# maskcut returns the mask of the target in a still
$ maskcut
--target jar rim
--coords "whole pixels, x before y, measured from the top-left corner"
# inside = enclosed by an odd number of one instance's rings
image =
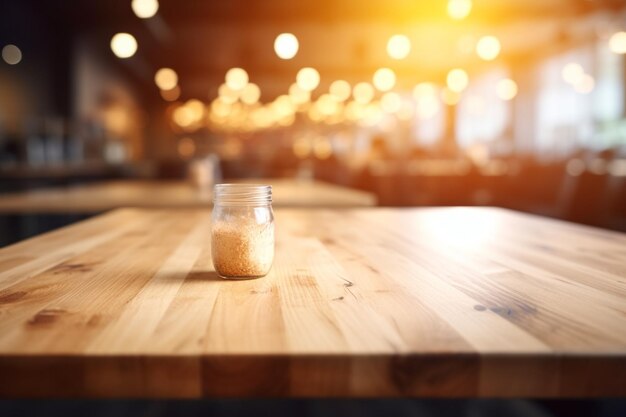
[[[272,185],[254,184],[233,184],[225,183],[223,184],[216,184],[214,187],[213,200],[215,204],[247,205],[262,204],[271,204],[272,200]]]

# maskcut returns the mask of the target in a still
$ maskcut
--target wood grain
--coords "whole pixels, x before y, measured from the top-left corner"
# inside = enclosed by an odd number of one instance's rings
[[[119,210],[0,250],[0,396],[170,397],[299,396],[558,397],[626,396],[626,235],[496,209],[478,208],[435,208],[431,209],[276,209],[277,241],[275,266],[266,278],[247,281],[225,281],[218,278],[211,265],[210,210]]]
[[[124,180],[57,188],[44,189],[0,195],[0,213],[96,213],[118,208],[203,208],[210,207],[212,200],[212,190],[198,189],[189,183],[181,181],[158,181]],[[234,181],[269,184],[273,185],[273,207],[367,207],[376,205],[376,197],[370,193],[319,181],[284,179],[259,179],[252,181]]]

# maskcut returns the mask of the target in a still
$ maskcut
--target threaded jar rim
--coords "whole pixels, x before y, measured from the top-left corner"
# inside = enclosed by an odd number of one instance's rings
[[[214,204],[227,205],[267,205],[272,203],[272,185],[252,184],[226,184],[216,184],[214,187],[213,200]]]

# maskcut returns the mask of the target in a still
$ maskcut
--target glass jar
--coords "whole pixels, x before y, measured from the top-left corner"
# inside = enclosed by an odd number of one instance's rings
[[[274,218],[271,204],[272,200],[272,187],[267,185],[229,184],[219,184],[214,187],[211,240],[212,248],[212,259],[216,272],[222,277],[228,279],[245,279],[265,276],[271,268],[274,256]]]

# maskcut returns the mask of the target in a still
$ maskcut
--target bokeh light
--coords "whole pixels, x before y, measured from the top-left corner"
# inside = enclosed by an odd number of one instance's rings
[[[17,46],[12,44],[8,44],[3,47],[2,52],[2,57],[5,62],[10,65],[15,65],[19,63],[22,59],[22,52]]]
[[[241,101],[245,104],[251,105],[256,104],[259,100],[261,95],[261,91],[258,85],[252,83],[248,83],[241,92],[240,97]]]
[[[290,86],[289,91],[289,96],[292,102],[299,105],[304,104],[310,101],[311,92],[302,89],[295,83]]]
[[[335,100],[333,96],[329,94],[324,94],[320,96],[316,103],[316,106],[321,114],[324,116],[330,116],[336,113],[339,109],[339,103]]]
[[[383,92],[391,90],[395,86],[396,82],[396,76],[393,70],[389,68],[380,68],[374,73],[373,80],[373,84],[378,90]]]
[[[184,105],[189,111],[192,117],[195,121],[202,118],[204,114],[205,110],[205,106],[200,100],[196,99],[189,99]]]
[[[386,49],[389,56],[394,59],[401,60],[407,57],[410,52],[411,48],[411,43],[408,37],[404,35],[398,34],[394,35],[388,40]]]
[[[374,97],[375,93],[374,89],[370,83],[362,82],[355,85],[353,89],[353,94],[354,100],[358,103],[362,104],[366,104],[370,102]]]
[[[476,51],[479,57],[485,61],[489,61],[493,60],[499,56],[501,49],[501,45],[499,39],[494,36],[485,36],[480,38],[476,45]]]
[[[561,74],[564,81],[568,83],[573,85],[580,81],[580,80],[584,75],[584,70],[580,64],[571,62],[565,65],[562,70]]]
[[[461,92],[467,88],[469,82],[469,78],[466,71],[460,68],[456,68],[448,72],[446,80],[448,88],[452,91],[457,93]]]
[[[472,7],[472,0],[448,0],[447,10],[450,17],[456,20],[461,20],[465,18],[470,14]]]
[[[170,90],[176,87],[178,83],[178,77],[176,72],[170,68],[160,68],[156,73],[154,79],[157,86],[162,90]]]
[[[175,123],[179,126],[185,128],[190,126],[194,121],[194,116],[192,110],[185,105],[181,105],[174,110],[172,116]]]
[[[239,91],[243,89],[247,85],[249,78],[247,73],[244,69],[240,68],[232,68],[227,71],[225,78],[226,85],[233,91]]]
[[[160,91],[161,97],[165,100],[170,102],[175,101],[180,97],[181,91],[180,87],[176,85],[174,88],[166,90],[162,90]]]
[[[423,119],[431,118],[439,112],[441,107],[441,101],[439,97],[439,90],[436,85],[429,83],[420,83],[413,89],[413,94],[416,104],[416,112],[418,116]]]
[[[626,54],[626,32],[622,31],[614,33],[610,38],[609,41],[609,47],[612,52],[618,54]]]
[[[110,46],[114,54],[118,57],[123,59],[132,57],[136,52],[138,47],[136,39],[132,35],[128,33],[117,33],[111,38]]]
[[[220,99],[226,103],[232,104],[232,103],[236,102],[239,98],[239,92],[236,91],[231,89],[227,84],[221,84],[219,88],[218,89],[218,95]]]
[[[343,80],[337,80],[332,82],[329,88],[329,91],[332,97],[338,101],[344,101],[350,98],[351,94],[351,86],[347,81]]]
[[[278,117],[285,117],[291,115],[295,111],[294,104],[287,95],[281,95],[275,99],[271,106],[273,111],[275,112]]]
[[[153,17],[157,12],[159,8],[158,0],[132,0],[131,6],[133,11],[137,17],[145,19]]]
[[[381,103],[381,108],[384,112],[389,113],[396,113],[401,109],[402,105],[402,99],[398,93],[392,92],[386,92],[381,98],[380,105]]]
[[[496,93],[499,98],[506,101],[511,100],[517,95],[518,91],[518,87],[516,82],[510,79],[502,79],[497,83],[496,88]]]
[[[282,59],[287,60],[294,58],[297,53],[299,49],[299,43],[297,37],[291,33],[282,33],[276,37],[274,44],[274,50],[278,57]]]
[[[421,97],[428,96],[436,96],[438,90],[436,85],[431,83],[419,83],[414,87],[413,92],[413,97],[418,101]]]
[[[299,70],[296,77],[296,82],[299,87],[300,88],[305,91],[312,91],[317,88],[320,82],[320,77],[319,72],[315,69],[310,67],[306,67]]]

